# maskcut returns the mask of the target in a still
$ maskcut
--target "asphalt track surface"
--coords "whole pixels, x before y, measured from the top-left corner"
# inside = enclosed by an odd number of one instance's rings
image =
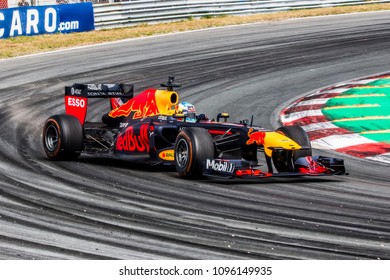
[[[288,178],[268,179],[260,182],[203,180],[197,181],[182,181],[171,168],[143,166],[110,160],[82,157],[76,162],[51,162],[43,155],[40,133],[47,116],[63,112],[63,87],[75,83],[134,82],[137,92],[165,81],[172,74],[182,84],[181,99],[194,103],[199,111],[212,116],[221,111],[228,111],[233,121],[248,118],[254,113],[255,123],[271,128],[278,127],[277,116],[282,107],[299,96],[338,82],[388,71],[390,58],[390,12],[371,13],[303,19],[215,29],[134,40],[0,61],[0,132],[0,259],[367,259],[390,259],[390,166],[323,151],[314,154],[335,155],[345,158],[350,176],[292,179]],[[109,105],[97,102],[89,116],[98,120]]]

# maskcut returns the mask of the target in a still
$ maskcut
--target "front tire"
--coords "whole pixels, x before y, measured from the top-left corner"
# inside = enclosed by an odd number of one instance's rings
[[[211,136],[208,131],[202,128],[193,127],[189,128],[184,128],[178,135],[176,139],[175,146],[175,166],[178,173],[180,177],[188,179],[192,179],[199,178],[203,176],[203,163],[205,159],[213,159],[215,155],[215,150],[213,140]]]
[[[42,138],[44,151],[49,158],[53,160],[73,160],[78,158],[82,150],[83,146],[83,128],[77,118],[73,116],[69,115],[54,115],[47,119],[43,129],[43,133]]]

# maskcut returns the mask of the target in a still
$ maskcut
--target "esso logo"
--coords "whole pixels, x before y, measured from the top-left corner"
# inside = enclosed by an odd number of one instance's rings
[[[79,107],[84,108],[86,104],[85,105],[85,101],[84,99],[72,98],[68,98],[68,102],[67,105],[70,106],[75,107]]]

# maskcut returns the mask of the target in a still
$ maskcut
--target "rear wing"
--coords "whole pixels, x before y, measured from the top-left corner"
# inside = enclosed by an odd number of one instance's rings
[[[65,86],[65,96],[80,96],[90,98],[99,98],[120,97],[128,97],[132,98],[134,93],[134,84],[78,84],[76,83],[72,86]]]
[[[89,98],[110,98],[111,111],[112,110],[120,106],[132,98],[134,94],[134,84],[78,84],[76,83],[71,86],[65,86],[65,106],[66,114],[71,115],[77,117],[82,125],[84,124],[87,113],[88,101]]]

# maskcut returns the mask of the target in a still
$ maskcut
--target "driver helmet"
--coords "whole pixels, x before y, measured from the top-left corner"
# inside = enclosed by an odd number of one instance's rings
[[[178,114],[183,114],[186,116],[185,121],[188,122],[195,123],[196,121],[196,111],[195,106],[188,102],[182,102],[178,104],[177,104],[175,109],[175,113]]]

